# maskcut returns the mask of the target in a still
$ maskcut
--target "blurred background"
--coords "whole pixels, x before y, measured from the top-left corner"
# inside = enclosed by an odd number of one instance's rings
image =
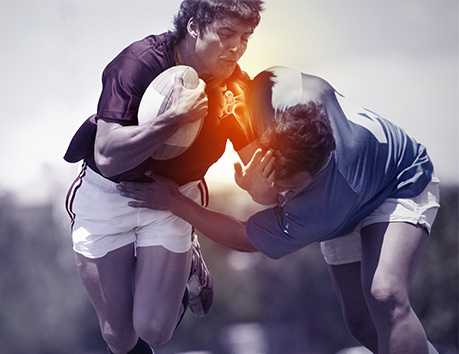
[[[181,1],[100,0],[0,1],[1,86],[0,118],[4,127],[0,135],[0,353],[73,354],[94,354],[105,353],[95,314],[76,274],[71,247],[69,219],[63,207],[66,191],[79,167],[65,163],[62,158],[69,141],[80,124],[95,111],[101,87],[100,77],[105,66],[119,51],[135,40],[170,29],[173,17]],[[427,147],[442,183],[442,204],[423,261],[412,288],[412,302],[431,340],[442,354],[458,353],[458,328],[459,72],[459,3],[455,1],[322,0],[316,1],[266,0],[266,9],[240,65],[252,76],[271,66],[282,65],[323,77],[344,95],[398,124]],[[212,312],[203,319],[196,319],[188,313],[170,343],[155,349],[160,354],[198,353],[205,354],[332,354],[344,349],[358,346],[346,329],[317,244],[275,262],[261,255],[237,253],[222,247],[200,236],[203,252],[216,284],[216,300]],[[244,219],[260,208],[232,183],[233,162],[238,158],[228,145],[228,152],[210,171],[207,179],[211,190],[211,207]]]

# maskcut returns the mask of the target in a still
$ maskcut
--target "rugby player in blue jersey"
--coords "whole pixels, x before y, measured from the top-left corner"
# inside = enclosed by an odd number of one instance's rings
[[[432,164],[425,147],[411,138],[400,128],[370,111],[353,104],[322,79],[282,67],[276,67],[259,74],[252,83],[249,100],[253,121],[263,149],[256,152],[249,164],[243,167],[237,163],[235,177],[238,185],[249,192],[258,203],[275,205],[257,213],[244,222],[202,207],[179,192],[174,182],[156,173],[150,173],[152,183],[122,183],[119,189],[123,195],[139,200],[128,203],[133,207],[146,207],[169,210],[190,223],[214,241],[240,251],[260,252],[274,259],[281,258],[314,242],[319,242],[349,329],[354,336],[374,353],[408,354],[437,353],[426,339],[426,334],[409,301],[409,289],[420,260],[439,206],[439,188]]]

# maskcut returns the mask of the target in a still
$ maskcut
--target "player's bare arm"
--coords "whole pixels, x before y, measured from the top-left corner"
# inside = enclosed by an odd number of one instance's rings
[[[205,208],[187,197],[180,192],[176,183],[172,180],[166,177],[153,173],[146,173],[152,179],[152,183],[130,182],[121,182],[118,188],[122,195],[128,198],[137,199],[128,203],[130,207],[147,208],[159,210],[169,210],[174,214],[188,222],[211,239],[216,242],[233,249],[244,252],[259,252],[249,240],[246,233],[245,228],[246,223],[231,216]]]
[[[208,109],[208,100],[205,91],[205,84],[201,79],[197,89],[188,89],[183,87],[182,78],[178,76],[175,81],[171,107],[161,115],[154,120],[148,121],[141,125],[125,126],[107,119],[99,119],[95,144],[95,159],[99,169],[107,177],[114,176],[137,166],[148,158],[181,126],[205,117]]]

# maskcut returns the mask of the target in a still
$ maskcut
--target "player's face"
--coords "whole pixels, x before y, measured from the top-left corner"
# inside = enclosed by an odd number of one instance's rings
[[[290,177],[279,180],[274,180],[274,186],[278,193],[288,191],[298,191],[304,188],[312,181],[313,177],[311,174],[305,171],[302,171]]]
[[[196,63],[195,68],[202,77],[211,77],[215,78],[226,79],[231,76],[236,67],[237,63],[247,49],[248,41],[253,32],[252,26],[241,24],[236,18],[222,18],[214,21],[198,32],[195,44]]]

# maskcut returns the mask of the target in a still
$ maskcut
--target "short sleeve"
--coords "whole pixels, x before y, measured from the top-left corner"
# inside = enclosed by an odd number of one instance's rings
[[[108,65],[103,74],[102,81],[103,87],[98,106],[98,110],[97,114],[98,118],[106,118],[126,121],[132,124],[137,123],[137,113],[141,98],[147,87],[153,78],[151,71],[143,62],[137,59],[126,56],[120,55]]]
[[[304,247],[313,242],[313,241],[308,242],[305,238],[299,239],[291,235],[293,231],[294,236],[298,230],[290,230],[293,228],[298,228],[298,225],[291,224],[285,217],[284,212],[282,208],[277,207],[264,210],[250,217],[247,223],[246,230],[249,239],[260,252],[273,259],[279,259]],[[303,229],[303,234],[308,229]]]
[[[253,136],[246,132],[241,124],[237,119],[235,116],[231,117],[234,121],[233,126],[228,137],[232,144],[235,151],[239,151],[240,150],[246,146],[253,140]]]

